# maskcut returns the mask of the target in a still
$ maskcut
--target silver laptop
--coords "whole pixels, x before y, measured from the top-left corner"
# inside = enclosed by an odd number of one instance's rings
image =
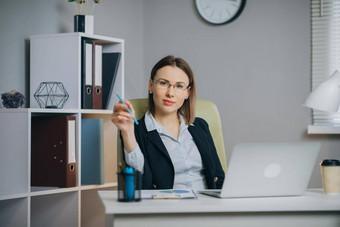
[[[318,155],[322,144],[315,142],[300,142],[298,143],[245,143],[237,144],[234,148],[229,162],[227,171],[223,185],[222,190],[216,190],[198,191],[200,193],[222,198],[249,197],[284,196],[296,196],[304,194],[306,190]]]

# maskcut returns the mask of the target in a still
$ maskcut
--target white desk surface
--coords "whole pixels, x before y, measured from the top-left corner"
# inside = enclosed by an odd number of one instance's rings
[[[98,191],[100,197],[104,206],[106,214],[136,214],[183,213],[215,213],[228,212],[232,213],[237,212],[298,212],[331,211],[340,212],[340,194],[336,195],[329,195],[323,194],[322,189],[308,189],[306,193],[302,196],[284,197],[272,197],[250,198],[243,198],[221,199],[207,196],[197,193],[197,199],[161,199],[157,200],[153,199],[145,199],[139,202],[117,202],[117,191]]]

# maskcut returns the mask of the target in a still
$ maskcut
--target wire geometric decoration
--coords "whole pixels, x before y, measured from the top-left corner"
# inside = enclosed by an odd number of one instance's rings
[[[69,97],[69,95],[61,82],[41,82],[34,95],[34,97],[41,108],[57,108],[62,109]]]

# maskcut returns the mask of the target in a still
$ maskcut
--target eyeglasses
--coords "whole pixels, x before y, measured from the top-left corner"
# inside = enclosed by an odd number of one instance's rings
[[[173,85],[168,81],[163,79],[155,80],[156,79],[152,80],[156,85],[158,88],[163,89],[167,89],[173,86],[175,92],[184,92],[188,89],[191,87],[184,84],[186,83],[181,82],[177,82],[177,83]]]

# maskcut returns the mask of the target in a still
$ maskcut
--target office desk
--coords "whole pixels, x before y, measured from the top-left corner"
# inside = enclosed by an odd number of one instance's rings
[[[324,195],[321,189],[309,189],[303,196],[291,197],[244,198],[226,199],[220,199],[198,194],[198,199],[143,200],[139,202],[123,203],[125,202],[117,202],[117,191],[100,191],[98,192],[104,206],[106,215],[106,226],[123,227],[121,226],[157,227],[164,226],[177,227],[182,226],[189,227],[240,226],[271,226],[278,227],[313,226],[317,227],[340,226],[340,195]]]

